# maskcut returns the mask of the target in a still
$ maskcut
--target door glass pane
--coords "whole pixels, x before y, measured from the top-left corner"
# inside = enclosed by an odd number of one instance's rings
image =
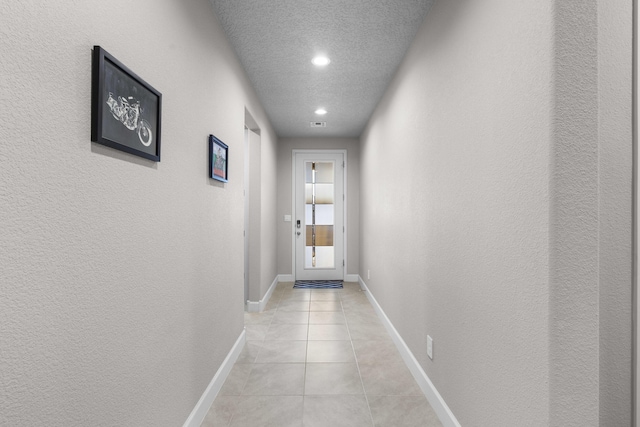
[[[334,204],[329,205],[317,204],[315,211],[315,221],[316,225],[329,225],[334,226]]]
[[[315,209],[315,225],[334,225],[334,212],[333,205],[320,205],[316,204]],[[313,209],[310,204],[305,206],[305,224],[312,224],[313,213]]]
[[[306,161],[305,166],[305,230],[306,234],[305,247],[305,268],[310,269],[335,268],[334,245],[335,193],[334,176],[334,162],[318,162]]]
[[[334,162],[315,162],[316,170],[316,183],[329,183],[334,184]]]
[[[315,250],[316,260],[316,264],[315,269],[330,269],[334,268],[334,247],[316,247]],[[305,258],[307,259],[311,259],[313,255],[313,249],[310,247],[306,247]],[[311,268],[307,266],[305,267],[311,269]]]

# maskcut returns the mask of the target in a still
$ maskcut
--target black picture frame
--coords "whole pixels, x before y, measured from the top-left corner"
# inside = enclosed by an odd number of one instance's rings
[[[219,139],[213,135],[209,135],[209,177],[222,182],[228,182],[228,174],[229,152],[228,146]]]
[[[101,47],[94,45],[92,57],[92,107],[91,140],[100,144],[158,162],[160,162],[162,94]]]

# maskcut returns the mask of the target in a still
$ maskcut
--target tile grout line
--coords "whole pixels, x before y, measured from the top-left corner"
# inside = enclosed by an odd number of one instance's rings
[[[369,414],[370,419],[372,427],[375,427],[375,425],[371,408],[366,390],[364,384],[358,360],[353,342],[353,338],[349,326],[349,322],[346,315],[341,294],[341,298],[340,302],[342,310],[343,315],[345,319],[345,324],[349,335],[349,339],[353,353],[358,373],[363,391],[363,393]]]
[[[304,371],[302,393],[302,401],[301,412],[302,410],[301,416],[302,426],[304,426],[304,413],[306,398],[306,390],[307,370],[308,362],[309,340],[310,317],[311,307],[311,293],[310,291],[309,296],[307,315],[307,331],[305,351],[304,366]]]
[[[247,376],[243,383],[240,393],[239,397],[247,396],[244,392],[248,382],[254,369],[259,356],[262,351],[264,347],[264,343],[266,340],[266,335],[269,329],[273,323],[275,316],[275,312],[267,325],[267,331],[264,336],[262,340],[260,340],[261,344],[259,349],[254,360],[250,363],[251,367]],[[234,418],[237,413],[237,405],[236,405],[228,422],[226,427],[230,427],[233,423]],[[281,301],[281,295],[276,306],[275,311],[276,313]],[[237,363],[233,365],[235,366]]]

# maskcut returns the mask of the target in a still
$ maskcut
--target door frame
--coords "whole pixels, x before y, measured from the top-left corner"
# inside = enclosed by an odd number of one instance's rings
[[[244,163],[245,219],[244,224],[245,232],[245,292],[244,301],[245,311],[254,312],[260,311],[258,302],[260,291],[261,247],[262,231],[261,208],[262,188],[261,172],[262,168],[262,144],[261,129],[249,111],[245,107],[244,114]]]
[[[344,227],[343,246],[343,255],[344,263],[342,280],[345,280],[347,275],[348,261],[347,251],[348,245],[348,227],[349,227],[347,214],[348,210],[347,207],[349,198],[347,193],[348,159],[346,149],[293,149],[292,153],[291,204],[292,218],[295,218],[296,209],[296,154],[317,154],[321,155],[328,154],[342,154],[344,163],[343,172],[343,193],[344,197],[343,208],[343,223]],[[292,265],[291,263],[293,281],[296,281],[296,236],[295,219],[291,221],[291,255]]]
[[[249,300],[250,261],[249,244],[249,215],[250,211],[249,198],[250,177],[249,170],[250,161],[249,154],[249,143],[250,131],[246,124],[244,127],[244,206],[244,299],[243,297],[245,308]]]
[[[640,28],[640,8],[637,0],[632,1],[633,12],[632,69],[632,153],[633,170],[632,187],[632,307],[632,387],[632,422],[635,427],[640,427],[640,313],[640,293],[638,287],[638,273],[640,262],[639,237],[638,229],[640,222],[640,187],[639,178],[640,156],[638,145],[640,115],[638,98],[639,94],[640,74],[639,64],[640,58]]]

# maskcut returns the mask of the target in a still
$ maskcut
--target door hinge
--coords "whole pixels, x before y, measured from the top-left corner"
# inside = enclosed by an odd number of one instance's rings
[[[343,226],[343,234],[345,231],[345,226]]]
[[[343,268],[345,265],[345,261],[343,259]]]
[[[345,167],[345,163],[343,160],[342,165],[343,169]]]

